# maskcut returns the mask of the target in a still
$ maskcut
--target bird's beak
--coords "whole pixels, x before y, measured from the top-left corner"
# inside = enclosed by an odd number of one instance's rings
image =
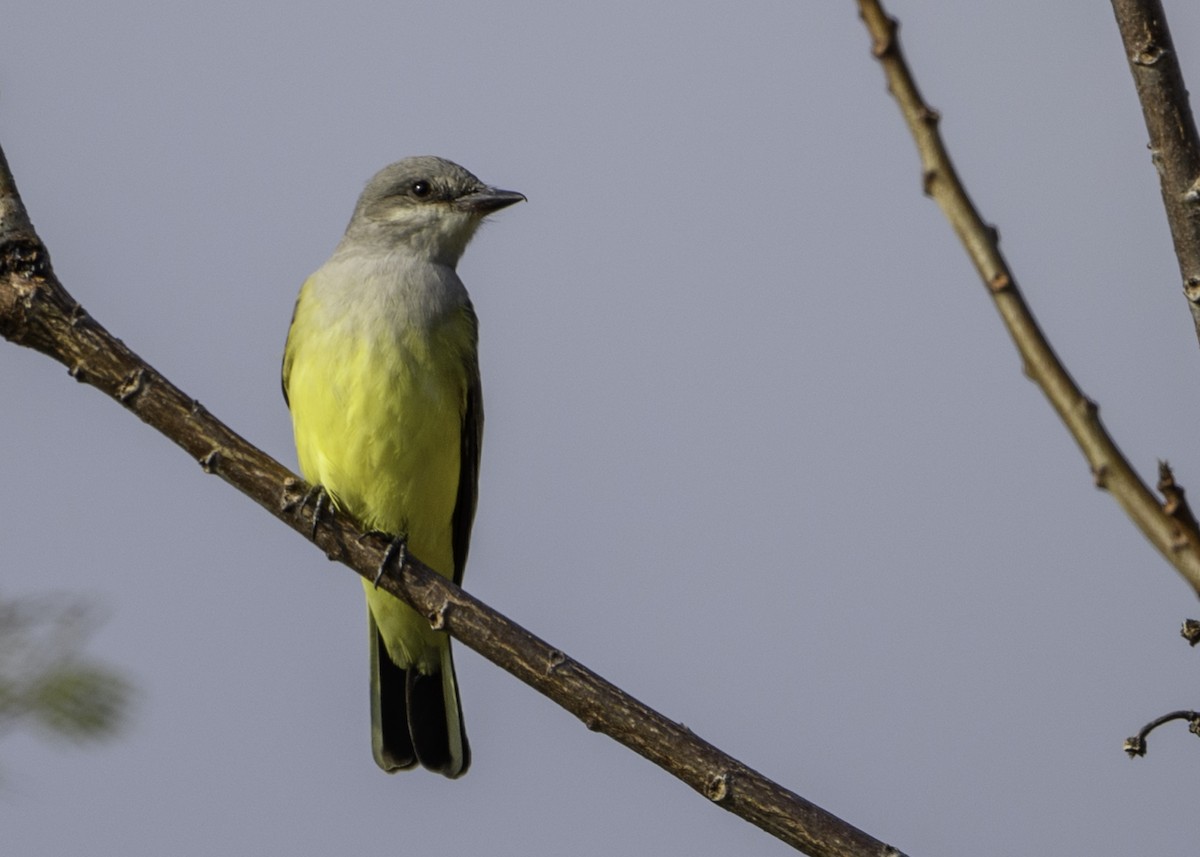
[[[486,187],[455,199],[453,205],[457,208],[482,215],[494,212],[521,201],[526,201],[526,197],[522,193],[489,187]]]

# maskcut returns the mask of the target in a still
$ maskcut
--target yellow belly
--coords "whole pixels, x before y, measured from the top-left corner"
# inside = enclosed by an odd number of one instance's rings
[[[323,485],[337,507],[357,519],[363,527],[406,537],[409,550],[444,576],[453,577],[452,520],[458,492],[462,423],[468,384],[462,336],[469,345],[472,331],[459,328],[455,318],[430,333],[408,330],[398,334],[393,328],[349,331],[343,327],[304,326],[300,306],[289,342],[288,396],[301,472],[309,482]],[[414,666],[427,673],[436,669],[448,640],[402,602],[364,581],[368,602],[392,660],[402,667]]]

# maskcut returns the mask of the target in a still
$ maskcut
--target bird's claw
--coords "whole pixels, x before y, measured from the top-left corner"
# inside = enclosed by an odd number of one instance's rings
[[[397,568],[402,568],[407,558],[407,536],[392,537],[384,553],[373,581],[374,587],[378,589],[379,582],[383,577],[390,562],[395,561]]]
[[[329,505],[329,495],[322,485],[317,484],[309,486],[307,490],[298,500],[287,503],[284,507],[284,512],[301,512],[308,504],[313,503],[313,512],[310,539],[315,540],[317,529],[321,520]]]

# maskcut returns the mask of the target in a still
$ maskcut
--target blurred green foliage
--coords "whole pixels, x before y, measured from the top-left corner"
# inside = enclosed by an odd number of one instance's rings
[[[84,645],[97,625],[92,608],[76,596],[47,595],[34,598],[0,599],[0,735],[25,726],[36,728],[42,735],[80,743],[105,739],[114,735],[125,720],[133,687],[117,670],[84,656]]]

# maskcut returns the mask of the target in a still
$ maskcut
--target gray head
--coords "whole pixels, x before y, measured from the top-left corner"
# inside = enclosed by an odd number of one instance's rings
[[[439,157],[421,156],[407,158],[384,168],[371,179],[359,198],[343,242],[415,253],[442,264],[455,265],[479,225],[486,215],[525,199],[521,193],[496,189],[485,184],[461,166]]]

